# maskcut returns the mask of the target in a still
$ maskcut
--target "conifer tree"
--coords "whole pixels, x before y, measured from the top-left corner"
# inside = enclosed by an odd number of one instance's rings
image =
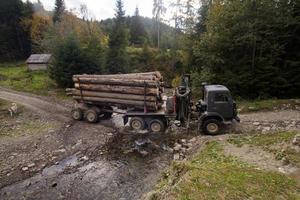
[[[53,17],[53,21],[54,23],[59,22],[60,22],[64,11],[65,11],[65,7],[64,0],[56,0],[55,5]]]
[[[135,12],[135,13],[131,20],[130,29],[130,42],[135,45],[139,45],[142,46],[144,42],[148,40],[148,36],[143,23],[142,24],[141,18],[139,14],[139,10],[137,6]]]
[[[122,0],[117,0],[116,5],[115,24],[109,40],[109,49],[107,59],[107,72],[114,74],[119,73],[125,73],[128,65],[128,58],[126,50],[126,48],[128,45],[128,35],[125,22],[125,12],[123,8],[123,4]]]

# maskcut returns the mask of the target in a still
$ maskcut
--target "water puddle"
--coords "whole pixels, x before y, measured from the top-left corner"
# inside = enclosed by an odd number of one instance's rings
[[[77,156],[73,155],[61,161],[56,165],[54,165],[50,167],[46,168],[42,171],[42,175],[45,176],[53,176],[63,172],[66,168],[70,167],[74,167],[78,165],[79,163]]]

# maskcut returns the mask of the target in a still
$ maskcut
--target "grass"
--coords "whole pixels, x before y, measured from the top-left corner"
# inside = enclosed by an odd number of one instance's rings
[[[216,142],[211,142],[206,147],[206,148],[197,155],[191,161],[183,162],[174,162],[169,170],[164,175],[157,187],[156,191],[151,195],[150,199],[154,200],[163,199],[197,200],[222,199],[230,199],[234,200],[243,199],[299,199],[300,188],[294,180],[282,174],[275,172],[270,172],[257,169],[254,167],[239,161],[232,157],[225,156],[222,152],[222,146]]]
[[[43,132],[47,132],[53,129],[55,129],[56,125],[54,122],[48,122],[42,121],[29,113],[24,107],[20,106],[19,106],[18,110],[18,114],[15,116],[11,117],[8,111],[7,111],[10,105],[10,103],[6,101],[0,100],[0,138],[3,137],[18,137],[22,135],[33,135],[38,134]]]
[[[261,147],[265,150],[275,154],[277,159],[281,160],[281,159],[285,158],[290,162],[300,167],[300,152],[297,152],[295,149],[291,148],[291,143],[293,139],[296,135],[298,133],[294,132],[277,132],[279,133],[267,134],[260,134],[240,135],[232,136],[228,141],[231,143],[236,145],[240,147],[244,145],[248,145]]]
[[[19,62],[21,63],[6,63],[0,64],[0,86],[8,88],[19,91],[27,92],[40,95],[45,95],[54,94],[59,97],[64,98],[67,96],[61,90],[57,89],[57,88],[53,80],[50,79],[47,71],[31,71],[27,70],[26,64]]]
[[[300,108],[300,99],[285,99],[287,100],[281,99],[271,99],[269,100],[264,100],[244,101],[238,101],[238,106],[240,114],[241,113],[245,113],[263,111],[272,111],[278,109],[293,109]]]

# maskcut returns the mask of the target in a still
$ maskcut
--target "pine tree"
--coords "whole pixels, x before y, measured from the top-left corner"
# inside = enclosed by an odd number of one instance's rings
[[[123,4],[122,0],[117,0],[116,5],[115,24],[109,40],[109,50],[107,58],[107,72],[114,74],[119,73],[125,73],[128,65],[128,58],[126,50],[126,48],[128,45],[128,35],[125,23],[125,12],[123,9]]]
[[[141,18],[139,14],[139,10],[137,6],[135,12],[135,13],[133,17],[131,18],[130,29],[130,41],[132,44],[142,46],[144,42],[148,40],[148,36],[143,23],[142,24]]]
[[[54,23],[59,22],[61,21],[63,13],[64,13],[65,9],[65,5],[64,0],[56,0],[55,5],[53,17],[53,21]]]
[[[0,0],[0,60],[8,60],[23,59],[27,57],[31,52],[31,44],[29,31],[30,29],[30,21],[32,17],[33,10],[32,9],[32,5],[29,1],[24,3],[20,0]]]
[[[76,74],[89,74],[100,73],[100,65],[96,62],[95,57],[93,53],[82,49],[78,40],[74,35],[69,35],[66,40],[59,43],[55,50],[54,55],[55,60],[52,67],[50,67],[50,77],[61,87],[70,87],[73,85],[72,76]]]

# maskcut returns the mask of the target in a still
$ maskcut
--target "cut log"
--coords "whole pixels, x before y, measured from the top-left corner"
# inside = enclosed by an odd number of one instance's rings
[[[123,78],[139,80],[157,80],[162,81],[163,78],[160,72],[149,72],[147,73],[138,73],[126,74],[122,74],[104,75],[74,75],[73,78],[108,78],[116,78],[114,79]]]
[[[75,83],[75,88],[78,89],[92,91],[98,91],[112,93],[132,94],[140,95],[144,95],[145,89],[142,87],[137,87],[123,86],[105,85],[87,84],[83,84]],[[149,96],[155,96],[159,97],[160,95],[160,93],[159,88],[146,88],[146,95]]]
[[[99,78],[94,77],[90,77],[76,78],[74,76],[73,81],[76,83],[81,83],[88,84],[90,83],[95,84],[112,85],[129,86],[144,87],[146,83],[147,88],[148,87],[154,88],[162,86],[163,83],[161,82],[150,80],[128,80],[128,79],[123,77],[119,79],[111,78],[103,78],[97,77]]]
[[[116,104],[129,106],[138,107],[142,108],[144,106],[144,102],[142,101],[125,100],[117,99],[104,98],[96,97],[87,97],[73,96],[73,99],[81,101],[80,100],[95,102],[100,103],[105,103]],[[157,110],[158,108],[157,104],[154,102],[146,102],[146,107],[149,109]]]
[[[115,93],[98,92],[88,91],[82,91],[75,89],[67,89],[66,91],[68,95],[73,96],[81,96],[81,95],[85,97],[98,97],[105,98],[120,99],[131,100],[144,101],[144,95],[125,94]],[[155,102],[156,102],[160,100],[156,97],[154,96],[146,96],[145,99],[146,101]]]

